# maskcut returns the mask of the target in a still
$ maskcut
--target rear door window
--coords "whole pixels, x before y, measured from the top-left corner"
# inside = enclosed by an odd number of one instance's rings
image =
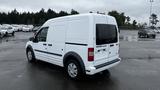
[[[116,25],[106,24],[96,24],[96,45],[100,45],[104,44],[115,43],[118,41],[117,32],[118,34],[117,30]]]

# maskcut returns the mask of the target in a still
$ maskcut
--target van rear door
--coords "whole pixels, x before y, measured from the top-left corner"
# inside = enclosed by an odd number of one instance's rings
[[[96,65],[101,64],[105,62],[107,62],[108,58],[109,58],[117,54],[117,50],[118,48],[117,44],[118,40],[118,32],[116,26],[117,25],[107,24],[96,24],[96,40],[95,55],[95,63]]]

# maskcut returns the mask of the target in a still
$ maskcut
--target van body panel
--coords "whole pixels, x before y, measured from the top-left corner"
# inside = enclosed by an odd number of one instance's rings
[[[65,30],[66,31],[65,29],[67,28],[66,22],[59,22],[55,23],[52,23],[50,27],[50,29],[48,33],[48,37],[49,39],[47,41],[48,46],[47,47],[47,51],[53,54],[48,54],[48,58],[50,58],[50,59],[53,63],[57,63],[58,65],[62,65],[63,60],[63,56],[65,49],[65,39],[66,34]]]
[[[68,28],[66,32],[67,33],[66,37],[67,35],[66,39],[66,42],[76,43],[83,44],[88,44],[89,29],[89,20],[86,16],[85,18],[83,18],[75,20],[71,20],[67,22],[68,24]]]
[[[43,42],[39,42],[37,43],[32,44],[34,49],[35,55],[37,59],[44,60],[47,56],[47,54],[40,51],[48,52],[47,51],[45,48],[48,48],[43,46]]]
[[[43,45],[47,43],[47,37],[46,37],[46,41],[39,41],[39,42],[33,43],[31,44],[34,51],[35,56],[37,59],[40,59],[40,60],[45,60],[48,54],[43,52],[47,52],[47,46]],[[47,30],[47,34],[48,34],[48,30]],[[42,31],[41,29],[40,31]],[[41,28],[42,29],[42,28]],[[38,33],[39,33],[39,32]]]
[[[76,19],[70,20],[68,22],[68,28],[66,32],[66,40],[65,45],[66,53],[71,52],[71,51],[76,53],[80,56],[81,56],[82,59],[86,67],[87,65],[87,52],[88,46],[89,30],[89,17],[81,17],[80,19]]]
[[[51,19],[44,23],[42,27],[49,27],[47,37],[46,44],[44,47],[44,42],[40,42],[36,43],[29,41],[26,45],[26,49],[28,45],[31,45],[34,51],[36,59],[39,59],[60,66],[64,67],[64,65],[63,60],[65,55],[70,52],[73,52],[80,56],[85,67],[86,74],[92,75],[94,74],[110,68],[116,65],[120,62],[119,53],[119,36],[117,24],[115,18],[112,17],[107,15],[95,14],[83,14],[79,15],[74,15],[62,17]],[[93,62],[88,60],[89,53],[89,48],[91,48],[94,50],[93,53],[94,58]],[[108,40],[103,40],[103,38],[109,38],[113,39],[112,42],[106,41]],[[41,52],[37,52],[36,49],[39,50],[46,52],[46,53]]]

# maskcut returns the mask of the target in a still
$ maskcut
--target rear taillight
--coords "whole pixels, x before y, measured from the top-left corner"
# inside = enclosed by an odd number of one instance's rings
[[[94,48],[88,48],[88,61],[94,61]]]

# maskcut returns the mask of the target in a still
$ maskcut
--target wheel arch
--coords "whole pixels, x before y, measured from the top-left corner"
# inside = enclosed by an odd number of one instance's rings
[[[26,48],[26,53],[27,51],[27,50],[31,49],[33,52],[33,49],[31,45],[28,45]]]
[[[79,56],[76,52],[71,52],[73,51],[69,52],[68,53],[64,55],[63,62],[63,66],[65,66],[65,64],[70,58],[74,58],[80,65],[81,69],[82,67],[82,72],[85,73],[85,66],[83,61],[81,57],[80,58],[80,54]]]

